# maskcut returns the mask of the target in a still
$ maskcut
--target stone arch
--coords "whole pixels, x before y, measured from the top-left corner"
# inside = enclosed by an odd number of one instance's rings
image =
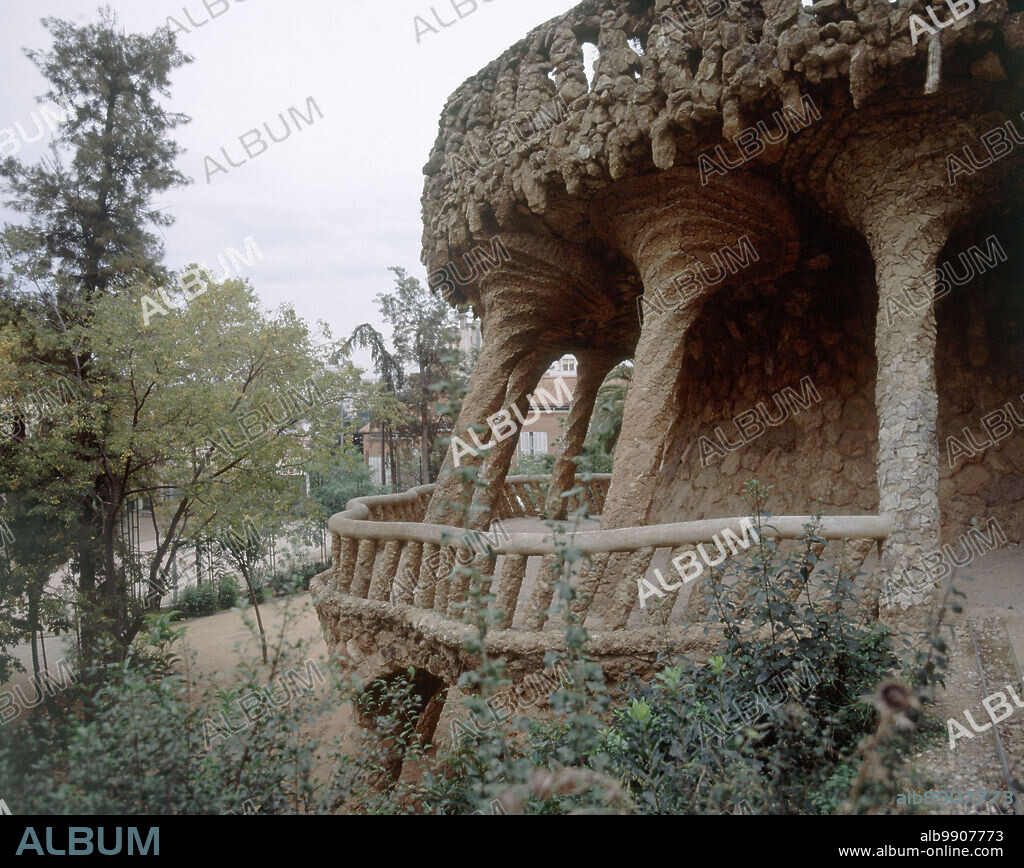
[[[357,712],[362,728],[376,731],[384,741],[386,753],[377,785],[390,786],[397,782],[401,774],[403,763],[403,752],[396,743],[396,734],[380,728],[377,721],[384,719],[392,720],[404,729],[412,726],[412,737],[424,746],[431,744],[443,710],[449,686],[442,678],[424,669],[410,666],[408,670],[395,669],[370,681],[364,688],[356,704]],[[409,695],[405,697],[403,685],[408,682],[410,686]]]
[[[683,364],[684,374],[676,393],[676,414],[666,449],[665,472],[657,479],[652,523],[695,520],[746,511],[740,486],[751,477],[773,485],[772,511],[782,514],[807,510],[810,497],[822,497],[825,512],[875,513],[878,505],[874,450],[878,432],[873,400],[875,368],[873,321],[877,300],[869,251],[856,234],[835,225],[805,229],[818,215],[811,209],[802,216],[802,252],[792,272],[769,281],[754,282],[719,297],[696,319]]]

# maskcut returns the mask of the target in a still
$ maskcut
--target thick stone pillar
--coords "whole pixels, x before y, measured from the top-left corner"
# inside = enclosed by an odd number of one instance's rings
[[[874,258],[878,296],[876,328],[879,512],[892,515],[893,532],[883,545],[879,571],[870,579],[869,598],[881,594],[881,618],[923,627],[938,594],[928,573],[929,556],[940,551],[941,516],[938,495],[940,449],[937,439],[938,403],[935,370],[936,326],[934,287],[936,265],[952,231],[986,199],[993,208],[999,197],[1000,180],[1012,168],[1009,160],[963,179],[951,178],[949,155],[997,126],[1002,115],[980,109],[970,94],[949,92],[940,99],[913,97],[900,102],[901,113],[894,118],[889,100],[865,107],[840,130],[822,129],[810,145],[817,149],[811,186],[824,204],[862,232]],[[916,602],[908,610],[883,589],[913,586]]]
[[[566,518],[568,511],[568,502],[560,495],[574,488],[577,466],[573,459],[581,454],[592,417],[598,392],[617,360],[615,355],[598,353],[581,353],[578,358],[578,374],[575,393],[569,415],[561,438],[545,507],[548,519],[561,520]]]
[[[644,324],[634,358],[635,368],[627,396],[621,433],[616,448],[612,482],[602,517],[602,527],[619,527],[646,524],[654,497],[657,478],[661,470],[670,430],[678,412],[677,397],[688,333],[700,310],[699,303],[686,307],[649,315]]]
[[[491,445],[485,457],[479,478],[483,485],[474,491],[467,527],[476,530],[488,530],[495,516],[495,510],[504,489],[505,480],[523,428],[519,418],[530,421],[530,397],[543,375],[554,359],[549,353],[532,353],[521,361],[508,385],[502,418],[496,421],[496,430],[508,434],[498,441],[490,430],[485,445]]]
[[[577,336],[573,316],[585,311],[604,288],[604,269],[585,248],[549,237],[508,232],[494,239],[490,247],[479,245],[475,263],[476,280],[471,295],[476,311],[481,316],[482,342],[479,358],[432,496],[422,521],[465,528],[474,494],[472,485],[465,481],[464,468],[480,468],[484,460],[470,431],[484,444],[490,420],[505,409],[509,385],[520,365],[525,363],[524,373],[533,363],[526,359],[553,358]],[[412,575],[411,554],[405,552],[399,564],[399,576]],[[459,467],[455,466],[454,449],[459,448]],[[488,495],[491,511],[497,494]],[[467,445],[480,454],[466,454]],[[503,483],[507,462],[500,476]]]
[[[798,253],[798,232],[784,197],[766,180],[736,172],[703,185],[696,170],[680,170],[617,185],[592,208],[592,219],[601,232],[633,261],[643,281],[645,314],[634,358],[635,367],[626,402],[622,430],[616,450],[613,478],[602,516],[602,528],[641,526],[648,523],[674,422],[678,416],[687,336],[710,297],[730,287],[770,279],[792,268]],[[623,628],[636,602],[636,577],[645,571],[651,557],[642,562],[627,554],[612,554],[590,611],[593,626],[611,629]]]
[[[635,367],[616,453],[613,480],[603,514],[603,527],[639,525],[647,523],[672,425],[678,415],[678,393],[688,332],[709,297],[732,286],[773,278],[793,266],[798,250],[797,231],[786,202],[771,184],[757,177],[734,173],[703,185],[697,171],[682,170],[617,185],[592,208],[592,218],[602,233],[635,263],[643,282],[645,315],[634,359]]]
[[[602,294],[605,270],[584,247],[550,237],[508,232],[495,237],[488,253],[486,245],[478,245],[474,304],[481,317],[482,348],[453,436],[476,448],[469,428],[475,428],[482,442],[491,417],[503,410],[508,384],[520,362],[532,354],[556,354],[576,336],[573,320]],[[449,449],[424,521],[463,526],[471,492],[454,464],[453,445]],[[460,454],[460,467],[480,465],[483,456],[470,456],[464,461]],[[453,508],[453,504],[462,504],[463,509]]]
[[[482,328],[482,344],[477,362],[452,435],[453,440],[439,474],[437,485],[424,518],[424,522],[460,526],[465,526],[465,513],[473,493],[464,480],[464,468],[477,467],[483,462],[483,453],[466,455],[464,445],[475,449],[476,438],[484,443],[487,420],[502,410],[508,385],[517,368],[530,353],[531,344],[540,338],[523,326],[518,329],[514,318],[499,310],[492,316],[485,319]],[[453,457],[457,438],[459,453],[458,467]]]
[[[873,232],[871,245],[876,265],[879,305],[876,326],[876,407],[879,425],[877,475],[880,498],[879,511],[893,515],[893,532],[882,546],[882,568],[888,577],[903,576],[917,588],[927,581],[922,558],[940,549],[941,516],[938,499],[939,453],[937,438],[938,402],[935,369],[936,325],[934,305],[930,297],[926,305],[908,306],[903,289],[924,284],[931,297],[936,263],[947,238],[941,226],[921,227],[910,222]]]

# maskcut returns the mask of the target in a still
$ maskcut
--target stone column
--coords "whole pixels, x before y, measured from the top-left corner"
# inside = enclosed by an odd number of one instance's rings
[[[468,430],[475,425],[482,443],[489,418],[503,409],[508,385],[519,363],[532,354],[556,353],[572,333],[571,319],[591,304],[602,288],[604,271],[585,248],[549,237],[517,233],[503,233],[495,238],[486,257],[478,254],[474,302],[482,324],[482,343],[480,354],[453,436],[476,448]],[[452,504],[469,504],[470,491],[454,464],[453,450],[450,446],[424,521],[464,527],[465,509],[452,508]],[[464,461],[460,454],[460,466],[479,466],[482,456],[471,456]]]
[[[523,427],[519,421],[519,416],[528,421],[530,417],[531,394],[554,358],[547,353],[532,353],[521,361],[509,383],[503,408],[506,413],[502,419],[495,422],[498,430],[509,434],[497,441],[492,430],[488,432],[489,442],[493,444],[486,454],[479,478],[483,485],[474,491],[467,527],[476,530],[488,530],[495,516],[495,509],[500,499],[512,458],[519,443],[519,434]]]
[[[941,517],[938,499],[939,453],[937,438],[938,401],[935,371],[936,322],[933,298],[935,268],[946,239],[946,232],[938,225],[922,226],[920,221],[906,221],[899,225],[876,226],[870,241],[876,265],[879,304],[876,331],[877,378],[876,383],[876,406],[879,425],[877,467],[880,512],[893,515],[893,531],[882,547],[883,582],[899,577],[917,587],[928,582],[921,557],[940,550]],[[926,304],[908,305],[904,289],[923,285],[929,290]]]
[[[627,395],[621,432],[616,448],[613,477],[602,518],[602,527],[622,527],[647,523],[670,431],[678,411],[678,385],[681,378],[687,335],[699,312],[699,303],[647,316],[635,354],[633,377]]]
[[[472,430],[480,441],[485,443],[487,420],[503,408],[509,382],[517,368],[530,353],[531,347],[541,337],[519,324],[518,331],[515,318],[499,311],[484,320],[482,331],[482,345],[457,422],[452,433],[453,440],[439,474],[436,487],[424,518],[424,522],[460,526],[465,526],[465,509],[459,510],[457,503],[467,507],[473,494],[464,481],[463,469],[479,466],[483,460],[483,454],[466,455],[463,447],[459,446],[458,468],[454,461],[455,437],[461,444],[476,449]]]
[[[602,517],[602,528],[647,525],[671,428],[678,412],[678,387],[682,374],[687,335],[699,312],[698,303],[686,307],[649,314],[645,320],[634,360],[634,373],[627,397],[621,434],[616,449],[612,483]],[[612,553],[605,568],[605,575],[611,584],[599,589],[591,612],[608,630],[624,627],[637,601],[637,580],[645,574],[654,553],[651,549],[648,557],[638,557],[639,553]]]
[[[525,364],[524,373],[534,363],[525,361],[547,355],[550,361],[574,334],[572,316],[584,311],[603,287],[604,271],[585,248],[549,237],[509,232],[495,238],[490,245],[477,245],[486,255],[477,253],[474,291],[468,294],[481,318],[482,342],[479,358],[453,434],[453,444],[449,448],[423,522],[465,528],[474,493],[462,470],[482,466],[484,454],[468,455],[460,444],[459,468],[454,464],[455,437],[477,452],[470,430],[474,429],[482,444],[487,439],[488,420],[505,408],[510,382],[521,364]],[[411,563],[405,553],[399,565],[399,576],[411,572]],[[488,496],[488,510],[493,510],[495,492]],[[500,469],[500,459],[490,465]],[[508,463],[500,473],[502,483]]]
[[[938,403],[935,370],[936,326],[934,287],[936,265],[953,229],[987,199],[993,208],[1001,197],[1001,179],[1011,168],[1011,160],[952,183],[948,157],[998,125],[1000,115],[979,108],[976,94],[949,90],[941,100],[916,96],[902,100],[897,118],[887,102],[864,107],[839,134],[827,128],[819,129],[811,188],[824,204],[863,233],[874,258],[878,296],[876,328],[879,511],[893,516],[893,532],[883,545],[879,571],[870,579],[869,599],[882,591],[879,607],[883,621],[900,620],[911,626],[923,627],[938,592],[927,572],[928,556],[940,550],[941,516],[938,495],[940,449],[937,440]],[[908,586],[915,590],[909,609],[884,591]]]
[[[570,411],[560,443],[545,508],[548,518],[556,520],[566,519],[569,503],[560,495],[574,488],[577,466],[573,459],[581,454],[592,417],[598,392],[616,362],[615,355],[595,353],[580,353],[578,359],[578,374],[575,393]]]
[[[641,526],[648,524],[672,428],[678,413],[687,337],[709,297],[730,287],[774,277],[794,266],[798,250],[797,229],[786,201],[773,186],[761,178],[736,172],[704,184],[695,170],[683,169],[618,184],[596,202],[590,214],[598,230],[634,262],[644,285],[644,319],[634,358],[635,367],[627,398],[611,484],[602,517],[602,528]],[[636,575],[644,574],[650,561],[626,553],[611,555],[589,613],[594,626],[614,630],[624,626],[636,602]]]
[[[786,202],[773,186],[760,178],[736,172],[703,185],[696,170],[679,170],[618,185],[592,207],[592,218],[600,231],[635,263],[643,282],[645,316],[634,358],[635,365],[618,446],[611,488],[603,512],[602,527],[620,527],[647,523],[670,432],[678,412],[678,386],[681,381],[687,334],[709,297],[732,286],[771,278],[791,268],[797,258],[797,231]]]

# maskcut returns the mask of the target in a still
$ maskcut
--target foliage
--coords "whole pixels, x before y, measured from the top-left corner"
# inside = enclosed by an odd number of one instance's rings
[[[367,684],[335,684],[326,698],[299,694],[277,708],[267,702],[230,736],[226,721],[240,721],[239,699],[263,690],[290,664],[297,669],[303,651],[278,639],[270,666],[242,663],[235,688],[216,692],[195,682],[190,662],[174,651],[183,631],[170,627],[169,616],[153,618],[125,663],[104,667],[98,692],[78,696],[72,714],[33,720],[0,744],[0,774],[27,812],[200,813],[235,811],[248,801],[265,813],[341,811],[368,813],[821,813],[890,810],[912,727],[922,719],[916,692],[892,677],[899,667],[891,637],[862,611],[854,596],[853,577],[842,563],[818,563],[821,542],[812,526],[787,553],[763,534],[734,568],[733,583],[719,570],[707,584],[707,603],[724,626],[718,650],[701,663],[668,652],[655,678],[630,684],[625,696],[608,692],[601,667],[588,659],[589,634],[574,613],[575,577],[584,560],[571,542],[584,508],[567,521],[549,523],[559,552],[551,617],[563,624],[564,651],[548,654],[544,664],[561,669],[561,680],[545,691],[552,715],[542,723],[520,713],[496,716],[489,701],[511,686],[502,660],[489,656],[486,638],[502,617],[494,610],[489,578],[468,567],[469,592],[461,612],[474,633],[467,646],[480,663],[459,680],[464,693],[450,739],[435,739],[442,749],[429,752],[417,736],[416,671]],[[335,708],[343,698],[354,698],[368,730],[354,752],[300,736],[312,719]],[[771,526],[762,488],[749,486],[757,528]],[[825,592],[813,600],[807,591],[811,565]]]
[[[223,575],[218,578],[216,588],[217,600],[217,604],[220,609],[228,609],[233,607],[237,604],[241,594],[239,586],[235,579],[227,575]]]
[[[595,454],[613,456],[620,435],[628,390],[632,381],[633,367],[632,363],[623,363],[611,371],[598,391],[587,439],[588,448]]]
[[[320,562],[274,572],[267,577],[267,588],[275,596],[279,597],[303,591],[308,591],[312,578],[330,568],[330,563]]]
[[[309,465],[311,485],[311,497],[320,507],[324,520],[337,513],[345,510],[350,500],[360,497],[387,493],[387,488],[381,485],[370,466],[365,463],[362,450],[351,446],[338,448],[332,453],[325,454],[316,462]]]
[[[413,428],[418,436],[421,465],[419,484],[427,484],[435,480],[443,457],[435,444],[442,427],[452,423],[440,410],[441,402],[436,386],[443,381],[458,380],[459,354],[455,349],[457,316],[440,294],[432,292],[401,268],[392,267],[396,286],[393,293],[379,293],[377,300],[384,318],[392,327],[392,338],[397,359],[413,372],[405,399],[414,416]]]
[[[216,613],[219,609],[218,588],[210,583],[199,584],[186,587],[179,596],[177,604],[183,614],[191,618],[205,616]]]
[[[633,684],[628,706],[619,710],[606,734],[608,748],[644,810],[660,813],[734,812],[740,806],[755,813],[814,813],[829,801],[816,794],[832,791],[852,762],[861,738],[872,731],[875,714],[861,699],[900,668],[890,636],[858,598],[853,576],[840,563],[818,564],[822,543],[813,526],[787,555],[762,531],[772,523],[765,507],[767,491],[753,482],[747,488],[760,538],[731,582],[726,568],[711,568],[705,585],[706,603],[724,629],[720,652],[701,665],[675,656],[650,684]],[[892,778],[874,783],[873,804],[891,803]],[[889,769],[900,762],[901,736],[895,732],[886,747]],[[813,569],[824,593],[812,600],[809,576]],[[907,709],[907,726],[919,717]]]
[[[217,814],[242,812],[247,803],[263,814],[310,813],[326,809],[329,796],[317,778],[317,768],[328,759],[313,740],[296,737],[303,726],[336,708],[340,700],[339,686],[322,662],[310,661],[305,647],[281,638],[275,643],[276,657],[268,667],[240,662],[232,689],[218,690],[194,676],[192,661],[176,652],[185,629],[173,629],[168,616],[148,616],[148,628],[123,662],[91,672],[86,680],[102,687],[78,693],[73,713],[52,721],[37,719],[0,743],[0,778],[26,812],[127,815],[144,814]],[[316,674],[329,679],[325,685],[316,684]]]
[[[169,94],[170,74],[191,60],[177,49],[173,35],[163,28],[150,35],[126,34],[108,8],[96,24],[79,25],[51,17],[42,21],[52,38],[51,49],[25,52],[47,83],[43,101],[58,102],[69,109],[48,155],[33,167],[9,157],[0,164],[0,182],[10,208],[24,219],[0,231],[0,246],[9,254],[0,281],[0,371],[5,403],[16,408],[0,458],[8,482],[40,521],[71,529],[81,601],[88,610],[82,636],[90,646],[105,632],[123,639],[137,621],[127,610],[126,579],[119,558],[119,516],[124,504],[122,464],[130,463],[107,437],[116,417],[111,401],[124,397],[131,384],[107,364],[108,336],[91,329],[101,303],[132,284],[165,282],[161,242],[154,232],[172,221],[152,204],[155,197],[186,182],[174,165],[181,151],[169,134],[189,118],[165,111],[158,98]],[[63,389],[58,407],[47,410],[35,431],[26,424],[31,396],[59,382]],[[36,559],[21,557],[16,567],[26,574],[39,574],[57,551],[48,545]],[[60,429],[58,436],[47,430],[50,423]]]
[[[274,535],[288,524],[315,528],[324,520],[321,507],[305,495],[305,469],[328,462],[348,433],[338,405],[359,383],[352,365],[331,365],[339,351],[325,327],[315,333],[288,308],[265,314],[250,284],[190,268],[185,281],[162,265],[162,246],[152,230],[170,223],[151,198],[185,181],[172,167],[180,149],[168,136],[186,117],[165,112],[157,98],[169,96],[169,74],[188,61],[165,28],[149,36],[126,34],[108,12],[98,24],[78,25],[47,18],[54,43],[51,51],[29,53],[48,81],[49,96],[73,106],[51,156],[33,168],[8,159],[0,172],[15,211],[25,215],[23,224],[6,226],[0,239],[11,254],[0,283],[0,405],[14,409],[0,449],[0,475],[12,509],[51,531],[51,538],[17,554],[0,586],[4,604],[36,611],[34,587],[66,563],[82,620],[83,652],[92,657],[101,644],[123,657],[146,612],[158,608],[180,550],[204,546],[253,520]],[[140,500],[151,502],[156,551],[143,557],[125,545],[122,529],[128,505]],[[59,383],[59,397],[34,413],[38,394]],[[240,554],[243,578],[257,551],[227,547],[226,554]],[[146,300],[157,298],[163,314],[144,316]],[[16,640],[0,618],[0,643]]]
[[[509,475],[551,475],[556,461],[556,456],[548,452],[535,455],[520,455],[517,464],[510,469]]]
[[[347,354],[356,346],[371,349],[374,367],[382,382],[363,393],[360,404],[370,412],[371,432],[380,432],[383,446],[381,481],[384,485],[384,461],[390,465],[391,478],[396,490],[402,490],[402,452],[416,452],[418,466],[412,468],[416,484],[428,484],[436,479],[443,455],[438,439],[441,432],[451,426],[451,417],[445,407],[441,383],[461,383],[464,359],[455,347],[457,316],[440,296],[430,291],[402,268],[394,267],[395,289],[393,293],[379,293],[376,299],[384,318],[392,327],[393,350],[389,350],[384,336],[369,323],[358,326],[344,347]]]
[[[890,636],[858,598],[853,577],[842,561],[818,563],[823,544],[811,525],[802,539],[785,552],[762,532],[756,546],[730,568],[712,568],[704,591],[713,620],[723,624],[719,651],[702,664],[668,651],[656,678],[629,683],[624,698],[612,699],[604,688],[600,668],[586,660],[587,631],[564,613],[574,597],[571,537],[565,537],[562,574],[556,585],[563,615],[572,680],[550,698],[556,719],[542,725],[522,720],[464,735],[446,759],[449,775],[429,778],[427,803],[446,811],[482,810],[493,800],[522,813],[628,810],[646,813],[809,813],[889,809],[895,803],[896,771],[907,757],[909,732],[923,722],[919,692],[892,677],[902,669]],[[500,685],[501,662],[484,660],[479,669],[464,676],[465,683],[496,690]],[[763,532],[770,524],[765,490],[755,482],[747,486],[756,526]],[[813,569],[823,592],[812,600],[808,581]],[[483,722],[485,706],[476,698],[465,703]]]

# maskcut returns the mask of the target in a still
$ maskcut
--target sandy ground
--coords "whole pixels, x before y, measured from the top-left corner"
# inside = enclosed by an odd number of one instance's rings
[[[202,618],[193,619],[185,623],[184,649],[186,653],[194,652],[196,668],[193,673],[201,683],[217,688],[229,686],[237,681],[237,665],[244,660],[252,661],[260,659],[260,643],[255,627],[254,611],[251,607],[243,611],[233,610]],[[308,592],[291,597],[272,601],[260,606],[268,641],[270,660],[274,659],[274,649],[283,642],[298,646],[295,662],[289,666],[305,677],[310,677],[306,661],[312,661],[326,677],[328,670],[327,647]],[[335,712],[306,722],[304,736],[327,749],[336,736],[342,736],[344,749],[355,750],[358,734],[351,705],[347,703],[339,706]],[[330,681],[316,686],[316,696],[328,696]],[[319,774],[324,775],[328,768],[320,767]]]
[[[180,623],[186,630],[182,651],[195,654],[195,668],[191,672],[201,687],[208,687],[212,690],[229,686],[238,680],[237,667],[242,660],[259,660],[260,648],[252,608],[244,610],[232,610]],[[306,680],[312,677],[305,661],[313,661],[322,673],[327,674],[327,650],[309,593],[272,601],[260,606],[272,654],[283,633],[289,644],[302,643],[294,668]],[[307,736],[327,745],[336,735],[353,733],[351,708],[345,705],[334,714],[310,722]],[[47,654],[51,672],[71,645],[74,637],[65,636],[46,638]],[[37,694],[26,673],[19,673],[7,684],[3,685],[3,692],[13,692],[18,685],[22,697],[34,698]],[[23,644],[15,649],[16,656],[31,673],[31,647]],[[320,695],[325,695],[329,686],[325,683],[316,687]]]

